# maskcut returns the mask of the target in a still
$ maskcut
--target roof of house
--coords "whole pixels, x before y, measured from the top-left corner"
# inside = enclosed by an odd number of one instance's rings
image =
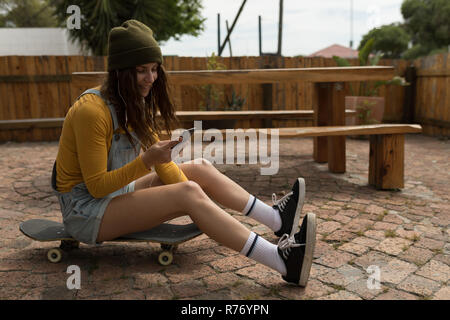
[[[80,47],[69,40],[69,36],[67,30],[63,28],[0,28],[0,55],[78,55],[82,54]]]
[[[335,44],[332,45],[316,52],[308,56],[309,57],[318,57],[331,58],[334,56],[338,56],[344,58],[358,58],[358,51],[341,45]]]

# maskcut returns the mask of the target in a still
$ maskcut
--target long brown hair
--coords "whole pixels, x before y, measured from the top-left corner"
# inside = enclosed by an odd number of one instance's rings
[[[158,77],[152,86],[149,94],[143,99],[139,92],[137,82],[137,73],[136,68],[123,69],[109,71],[106,79],[101,88],[101,93],[109,102],[113,104],[116,110],[119,125],[125,132],[131,144],[135,147],[136,143],[130,134],[126,125],[126,118],[125,113],[127,114],[128,124],[133,128],[139,139],[143,143],[142,147],[145,152],[147,146],[148,147],[156,142],[155,134],[159,136],[161,132],[161,126],[156,119],[158,110],[164,123],[164,128],[170,136],[171,132],[171,126],[178,122],[175,113],[175,108],[170,97],[170,93],[165,70],[163,66],[159,64],[157,71]]]

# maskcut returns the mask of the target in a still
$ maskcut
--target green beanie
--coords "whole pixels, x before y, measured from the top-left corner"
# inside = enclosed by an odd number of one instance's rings
[[[110,31],[108,39],[108,71],[119,69],[129,68],[140,65],[152,62],[157,62],[161,64],[163,60],[162,57],[161,50],[153,36],[153,31],[146,25],[136,20],[128,20],[119,27],[115,27]]]

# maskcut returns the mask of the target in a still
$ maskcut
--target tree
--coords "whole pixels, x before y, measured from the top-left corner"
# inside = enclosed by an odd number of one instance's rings
[[[57,21],[53,15],[53,11],[49,4],[49,0],[0,0],[0,27],[57,27]]]
[[[443,51],[447,51],[447,48],[450,44],[450,1],[446,0],[404,0],[401,7],[401,11],[405,22],[405,27],[407,31],[411,36],[413,46],[405,52],[404,57],[410,59],[429,54],[433,52]]]
[[[186,34],[197,36],[204,29],[203,24],[205,19],[200,16],[200,10],[202,9],[201,0],[92,0],[52,0],[55,7],[55,14],[59,22],[64,25],[69,15],[65,12],[70,5],[78,5],[81,11],[81,28],[70,30],[71,40],[77,40],[81,43],[83,47],[92,51],[94,55],[107,55],[107,44],[109,31],[114,27],[120,25],[127,20],[132,19],[136,19],[146,24],[153,30],[155,39],[161,44],[171,38],[179,40],[182,35]]]
[[[410,40],[410,36],[403,27],[399,24],[392,24],[388,25],[384,25],[378,28],[371,29],[366,35],[364,35],[359,45],[358,50],[361,50],[365,45],[369,39],[373,39],[374,43],[372,49],[375,52],[381,53],[384,58],[394,59],[401,58],[401,54],[408,49],[408,44]]]
[[[423,56],[447,51],[450,44],[450,1],[446,0],[404,0],[401,7],[401,12],[404,19],[404,23],[391,24],[370,30],[368,34],[364,35],[359,46],[359,49],[363,47],[367,41],[371,38],[375,39],[374,51],[383,53],[385,58],[395,58],[414,59]],[[412,44],[409,49],[408,44]]]

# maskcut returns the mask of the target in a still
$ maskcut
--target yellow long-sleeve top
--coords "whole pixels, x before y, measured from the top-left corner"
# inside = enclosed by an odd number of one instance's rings
[[[56,161],[57,191],[62,192],[70,192],[75,185],[84,182],[90,194],[96,198],[101,198],[123,187],[129,183],[151,172],[145,166],[141,155],[121,168],[107,172],[107,161],[113,134],[113,124],[110,111],[103,99],[94,94],[85,94],[69,109],[64,122]],[[188,180],[179,167],[173,162],[155,165],[155,170],[161,180],[166,184],[181,182]]]

